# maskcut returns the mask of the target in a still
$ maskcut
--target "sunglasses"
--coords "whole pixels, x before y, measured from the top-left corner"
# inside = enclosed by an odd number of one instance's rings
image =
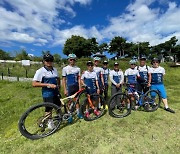
[[[53,62],[53,60],[44,60],[47,62]]]
[[[137,65],[135,64],[130,64],[133,65]]]
[[[70,59],[70,61],[75,61],[75,59]]]
[[[158,61],[154,61],[153,63],[160,63]]]
[[[94,66],[90,64],[86,66],[91,67],[89,66],[93,67]]]

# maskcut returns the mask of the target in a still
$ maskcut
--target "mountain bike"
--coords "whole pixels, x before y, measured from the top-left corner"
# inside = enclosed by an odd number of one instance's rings
[[[94,94],[90,95],[87,94],[88,87],[87,86],[82,88],[77,92],[73,95],[64,98],[60,98],[61,105],[59,106],[56,105],[52,103],[41,103],[33,106],[28,109],[21,117],[18,124],[20,133],[27,138],[32,139],[37,139],[45,137],[50,135],[54,133],[60,126],[63,121],[68,121],[69,117],[74,117],[75,114],[76,116],[76,104],[80,103],[81,100],[82,102],[82,98],[85,98],[81,105],[80,106],[80,111],[86,121],[91,121],[99,118],[105,113],[105,109],[104,100],[102,96],[98,94]],[[99,104],[101,104],[98,115],[95,115],[93,111],[95,107],[95,106],[99,106]],[[89,117],[85,117],[85,113],[88,109],[89,111]],[[50,112],[45,112],[46,108],[50,108]],[[92,99],[96,98],[97,102],[96,102]]]
[[[150,112],[157,110],[160,105],[161,101],[161,97],[159,92],[155,90],[150,90],[145,93],[138,91],[136,91],[135,85],[127,84],[126,85],[125,92],[119,92],[115,94],[111,97],[109,102],[108,104],[109,114],[114,117],[118,118],[122,118],[128,116],[131,112],[132,109],[136,107],[134,106],[143,107],[145,111]],[[131,100],[132,96],[134,99],[134,101]]]

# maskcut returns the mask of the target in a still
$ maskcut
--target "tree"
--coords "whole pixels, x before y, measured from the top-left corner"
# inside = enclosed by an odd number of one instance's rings
[[[108,44],[107,43],[104,43],[100,44],[98,48],[100,49],[98,49],[101,54],[105,51],[108,51]]]
[[[61,56],[59,54],[55,54],[53,55],[54,57],[54,62],[59,63],[61,62]]]
[[[150,46],[149,42],[140,42],[138,45],[139,55],[137,56],[139,56],[143,55],[148,56],[150,52],[150,49],[149,44]]]
[[[84,37],[72,35],[72,37],[66,40],[63,51],[64,54],[67,55],[71,53],[77,54],[76,55],[78,58],[83,57],[87,57],[92,55],[92,53],[96,53],[98,50],[98,44],[96,40],[96,38],[85,39]]]
[[[0,50],[0,59],[3,60],[7,60],[12,58],[10,56],[9,53],[6,52],[1,49]]]
[[[16,52],[15,60],[30,60],[30,57],[29,57],[27,52],[25,52],[27,51],[23,49],[19,52]]]
[[[97,38],[89,38],[91,39],[87,39],[86,42],[86,47],[88,51],[89,49],[89,53],[94,54],[98,52],[99,52],[98,43],[96,39]],[[90,54],[90,56],[91,56],[91,55]]]
[[[111,41],[109,47],[110,45],[109,49],[109,53],[111,54],[115,53],[118,57],[124,55],[124,48],[126,41],[127,40],[122,37],[117,36],[119,37],[114,37]]]

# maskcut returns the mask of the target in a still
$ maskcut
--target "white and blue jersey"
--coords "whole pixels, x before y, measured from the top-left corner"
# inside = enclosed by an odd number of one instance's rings
[[[101,67],[98,67],[94,66],[93,70],[96,74],[98,79],[98,83],[100,87],[102,86],[102,82],[101,77],[103,70]]]
[[[91,89],[88,90],[88,94],[92,94],[97,92],[96,81],[98,80],[97,75],[93,70],[93,72],[85,71],[83,75],[82,73],[81,79],[85,81],[83,82]]]
[[[134,68],[134,69],[129,68],[129,69],[126,70],[124,75],[128,78],[128,83],[131,84],[136,84],[137,82],[137,77],[140,77],[139,72],[138,70]]]
[[[102,71],[104,82],[105,85],[108,85],[108,81],[110,70],[111,69],[105,68],[107,69],[103,68]]]
[[[120,83],[121,85],[124,81],[124,75],[122,71],[120,69],[119,71],[111,70],[109,75],[110,79],[110,80],[112,83],[112,85],[116,85],[115,86]]]
[[[69,65],[65,67],[62,69],[62,77],[66,77],[66,80],[67,88],[71,86],[76,85],[78,86],[79,84],[78,79],[80,76],[80,68],[76,66],[71,66]]]
[[[152,77],[151,84],[163,84],[163,75],[165,75],[165,69],[162,67],[160,66],[156,68],[151,67],[150,70],[150,72]]]
[[[135,70],[136,68],[139,72],[140,78],[143,80],[139,80],[139,82],[143,83],[141,82],[147,83],[148,81],[148,73],[150,73],[150,67],[146,65],[145,66],[141,66],[143,67],[139,66],[135,67]]]
[[[57,82],[57,80],[59,77],[58,73],[56,68],[54,68],[51,70],[47,69],[49,68],[43,67],[39,69],[38,69],[35,74],[33,80],[33,81],[37,81],[43,83],[55,84],[55,85],[59,84]],[[51,97],[58,95],[59,92],[57,88],[55,89],[44,87],[42,87],[42,95],[44,98]]]

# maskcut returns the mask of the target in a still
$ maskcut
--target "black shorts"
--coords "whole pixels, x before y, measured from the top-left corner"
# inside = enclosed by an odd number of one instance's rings
[[[61,104],[59,96],[55,96],[53,97],[49,97],[43,98],[43,101],[46,102],[56,104],[57,106],[61,106]],[[45,109],[45,112],[47,112],[51,111],[52,108],[48,107]]]
[[[70,96],[76,93],[79,89],[79,85],[71,85],[69,86],[68,87],[68,96]]]

